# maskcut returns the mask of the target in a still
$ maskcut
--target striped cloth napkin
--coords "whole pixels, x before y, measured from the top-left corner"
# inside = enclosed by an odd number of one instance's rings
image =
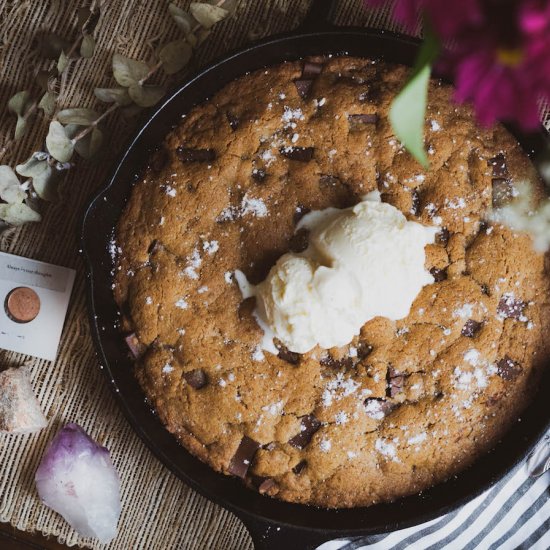
[[[348,540],[331,541],[320,546],[317,550],[399,550],[410,548],[417,550],[517,550],[550,550],[550,470],[537,478],[529,477],[528,467],[523,463],[490,489],[456,511],[419,525],[384,535],[379,535]]]

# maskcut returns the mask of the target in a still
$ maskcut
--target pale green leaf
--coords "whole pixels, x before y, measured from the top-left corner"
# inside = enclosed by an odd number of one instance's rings
[[[40,214],[24,203],[20,203],[16,204],[0,204],[0,219],[12,226],[20,226],[32,222],[39,222],[41,218]]]
[[[61,124],[76,124],[82,126],[87,126],[93,123],[99,116],[97,112],[88,108],[69,108],[61,111],[57,114],[57,118]]]
[[[38,102],[38,107],[42,109],[47,116],[51,117],[55,111],[56,106],[57,102],[57,96],[55,93],[47,91],[42,97],[39,103]]]
[[[75,143],[75,150],[82,158],[89,159],[96,155],[100,149],[103,141],[103,133],[97,127],[92,129],[92,131],[83,138]]]
[[[4,201],[10,203],[19,203],[24,201],[27,195],[21,187],[20,182],[12,168],[6,165],[2,165],[0,168],[0,198]]]
[[[172,3],[170,3],[168,7],[169,13],[173,18],[177,26],[183,31],[186,36],[190,34],[195,26],[198,22],[188,13],[179,7]]]
[[[14,134],[14,140],[18,140],[26,134],[29,127],[29,122],[27,117],[18,116],[16,124],[16,126]]]
[[[25,90],[15,94],[15,95],[11,97],[7,104],[8,110],[16,114],[16,115],[23,116],[27,109],[30,101],[30,91]]]
[[[125,57],[115,52],[112,63],[113,74],[118,84],[125,87],[128,87],[138,82],[145,77],[149,72],[149,67],[143,62]]]
[[[63,50],[60,54],[57,64],[57,69],[59,74],[63,73],[68,66],[69,64],[69,59]]]
[[[128,105],[132,103],[131,99],[126,88],[95,88],[94,93],[95,95],[100,101],[108,103],[116,103],[121,106]]]
[[[166,91],[163,86],[140,86],[138,83],[129,87],[128,91],[131,98],[139,107],[149,107],[155,105],[164,96]]]
[[[438,41],[432,33],[427,32],[426,36],[411,76],[404,87],[392,102],[389,116],[395,135],[410,153],[424,168],[428,168],[429,164],[424,146],[423,135],[427,98],[427,93],[432,63],[438,54]]]
[[[164,71],[168,74],[174,74],[181,70],[189,61],[192,55],[192,48],[185,38],[167,43],[159,52],[159,58],[163,65]]]
[[[69,138],[60,122],[55,120],[50,122],[49,131],[46,137],[46,145],[48,150],[53,157],[60,162],[68,162],[72,156],[74,147],[73,144]]]
[[[221,7],[204,3],[192,2],[190,5],[190,10],[191,14],[204,28],[209,29],[217,23],[225,18],[229,14],[228,10]]]
[[[88,34],[83,37],[80,48],[80,55],[84,58],[89,58],[93,57],[94,52],[95,48],[95,39],[90,35]]]
[[[61,173],[50,165],[47,160],[39,160],[33,155],[23,164],[17,166],[16,171],[21,175],[32,179],[33,189],[41,199],[48,201],[54,201],[59,198],[58,185]]]

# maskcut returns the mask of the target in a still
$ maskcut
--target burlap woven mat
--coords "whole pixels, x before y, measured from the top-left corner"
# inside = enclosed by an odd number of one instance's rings
[[[107,122],[105,155],[97,162],[79,161],[69,174],[61,201],[45,209],[43,222],[1,237],[1,250],[77,269],[78,273],[57,361],[53,363],[33,359],[31,363],[34,387],[49,421],[49,428],[34,436],[0,436],[0,520],[26,531],[37,530],[56,537],[63,543],[94,548],[104,548],[96,541],[80,539],[60,517],[39,502],[34,486],[34,474],[46,444],[67,421],[79,423],[98,441],[109,448],[122,481],[122,511],[118,537],[107,547],[111,549],[252,549],[252,544],[246,530],[236,517],[201,497],[176,478],[154,458],[132,431],[119,411],[100,373],[90,338],[85,305],[85,283],[82,263],[78,254],[78,231],[87,201],[102,184],[112,163],[133,128],[115,114]],[[6,108],[7,100],[16,92],[31,86],[37,61],[33,40],[38,33],[47,29],[69,37],[75,34],[77,8],[88,3],[84,0],[0,0],[0,164],[14,165],[24,161],[32,151],[40,149],[47,130],[46,120],[38,118],[25,138],[15,144],[12,140],[15,118]],[[167,0],[108,0],[103,2],[101,18],[95,33],[98,46],[94,58],[75,62],[62,85],[60,106],[98,107],[92,88],[113,86],[110,68],[112,53],[117,52],[146,61],[152,60],[154,46],[181,35],[167,13]],[[194,55],[190,70],[197,69],[213,58],[261,36],[292,29],[300,22],[309,4],[308,0],[240,0],[236,16],[217,25],[213,33]],[[335,21],[339,24],[353,24],[392,28],[384,11],[366,12],[360,0],[340,0]],[[18,354],[0,351],[0,368],[23,363],[27,358]],[[185,6],[189,2],[180,0],[178,5]]]

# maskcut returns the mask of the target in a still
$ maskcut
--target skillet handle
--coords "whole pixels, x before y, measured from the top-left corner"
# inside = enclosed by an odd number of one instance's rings
[[[329,533],[321,531],[313,531],[290,527],[280,527],[273,523],[262,520],[241,514],[239,514],[240,519],[242,520],[251,536],[255,550],[313,550],[325,542],[332,538]]]
[[[300,25],[298,29],[300,31],[312,32],[330,30],[335,28],[335,25],[330,22],[330,17],[334,10],[336,4],[336,0],[312,0],[311,5],[303,21]]]

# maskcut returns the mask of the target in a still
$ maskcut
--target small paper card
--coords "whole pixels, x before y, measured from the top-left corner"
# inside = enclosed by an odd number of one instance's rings
[[[61,267],[0,252],[0,348],[18,352],[49,360],[55,360],[76,272],[72,269]]]

